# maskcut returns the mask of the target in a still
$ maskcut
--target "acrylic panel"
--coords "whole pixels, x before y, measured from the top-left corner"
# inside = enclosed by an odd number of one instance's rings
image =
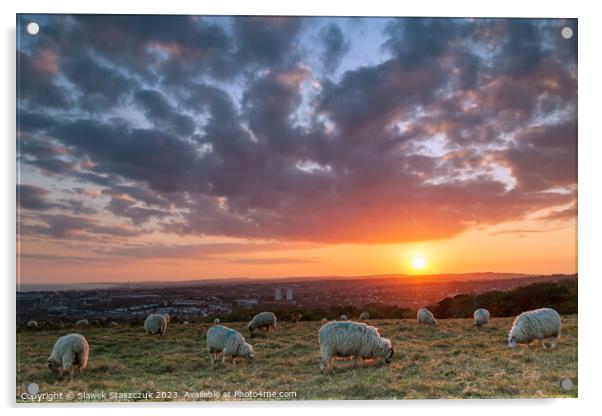
[[[19,14],[17,18],[17,342],[16,401],[21,402],[79,402],[369,399],[502,398],[577,397],[577,19],[485,18]]]

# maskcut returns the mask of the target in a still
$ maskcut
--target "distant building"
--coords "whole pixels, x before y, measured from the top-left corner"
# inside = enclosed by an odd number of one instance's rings
[[[290,287],[276,287],[274,291],[274,298],[275,302],[281,302],[285,300],[288,302],[292,302],[294,299],[294,289]]]

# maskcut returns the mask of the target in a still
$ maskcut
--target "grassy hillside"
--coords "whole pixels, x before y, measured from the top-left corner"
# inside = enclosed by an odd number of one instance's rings
[[[252,391],[296,392],[295,400],[340,399],[507,398],[532,397],[577,397],[577,315],[562,316],[563,334],[556,350],[543,350],[536,344],[511,350],[507,347],[506,336],[513,318],[494,318],[490,324],[479,329],[468,319],[445,319],[435,328],[418,326],[414,320],[373,320],[369,323],[379,327],[382,334],[392,340],[396,354],[390,366],[381,361],[367,362],[355,369],[352,361],[336,361],[334,374],[321,374],[318,367],[319,353],[317,335],[321,322],[281,323],[277,333],[249,337],[244,323],[228,324],[242,332],[253,345],[256,353],[255,364],[250,367],[243,361],[212,370],[206,349],[204,334],[208,327],[172,325],[165,338],[157,340],[145,334],[141,327],[94,328],[51,330],[25,330],[17,333],[17,401],[22,401],[21,396],[30,382],[38,383],[41,392],[87,393],[176,391],[178,395],[174,400],[194,400],[198,397],[184,397],[185,393]],[[78,378],[55,381],[46,366],[46,360],[57,337],[71,332],[79,332],[88,338],[91,349],[88,369]],[[560,380],[566,377],[573,381],[574,387],[568,391],[560,389]]]
[[[578,311],[578,282],[575,277],[552,283],[537,283],[504,291],[492,291],[476,295],[472,294],[463,294],[446,298],[435,304],[426,307],[438,318],[464,318],[471,317],[476,308],[486,308],[495,316],[515,316],[526,310],[530,310],[545,307],[553,308],[563,315],[574,314]]]

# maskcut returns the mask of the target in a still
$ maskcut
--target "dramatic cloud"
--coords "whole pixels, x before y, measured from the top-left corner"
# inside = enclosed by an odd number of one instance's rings
[[[30,185],[18,184],[17,187],[17,201],[20,208],[34,210],[44,210],[48,209],[53,205],[48,202],[46,198],[48,191],[42,188]]]
[[[85,217],[80,217],[69,215],[53,214],[45,215],[38,216],[37,220],[42,224],[28,225],[22,226],[22,231],[26,234],[30,234],[49,237],[57,239],[70,238],[89,238],[96,239],[100,237],[132,237],[140,234],[141,230],[136,230],[123,226],[114,226],[104,225]]]
[[[568,24],[577,32],[576,22],[547,19],[453,19],[393,18],[379,21],[380,33],[357,34],[339,18],[311,19],[287,17],[89,16],[40,16],[41,35],[30,38],[20,31],[19,70],[18,156],[26,183],[44,184],[44,188],[20,185],[21,207],[28,212],[20,231],[25,235],[62,239],[131,238],[167,234],[185,238],[193,236],[222,236],[272,240],[335,243],[395,243],[447,238],[474,227],[519,220],[536,213],[556,222],[573,218],[577,210],[566,210],[576,201],[576,93],[576,39],[562,39],[560,29]],[[166,258],[164,247],[144,246],[132,249]],[[241,262],[290,263],[289,255]],[[204,247],[178,248],[176,252],[213,254]],[[378,20],[362,19],[365,26]]]
[[[294,44],[297,39],[297,35],[302,25],[302,18],[275,16],[277,17],[258,17],[234,18],[233,27],[233,34],[236,51],[235,59],[237,65],[257,65],[277,67],[283,64],[294,51]]]
[[[343,57],[350,49],[350,44],[343,33],[339,25],[334,23],[332,23],[325,26],[321,31],[320,36],[324,46],[324,51],[322,55],[322,59],[323,65],[326,71],[331,72],[337,69]]]
[[[577,172],[577,150],[573,138],[577,137],[577,126],[574,120],[566,123],[531,127],[516,135],[516,144],[508,149],[503,156],[503,160],[507,163],[517,181],[518,186],[526,190],[544,190],[556,187],[569,187],[575,184]]]
[[[184,136],[189,136],[195,131],[195,125],[193,120],[190,116],[181,115],[172,108],[161,93],[157,91],[147,90],[141,90],[136,92],[134,96],[136,101],[142,108],[147,116],[147,118],[159,126],[163,126],[168,130],[174,133]]]
[[[99,64],[94,60],[89,57],[83,57],[69,61],[65,64],[64,75],[83,92],[80,98],[82,108],[89,109],[91,112],[105,109],[117,104],[119,99],[127,95],[133,87],[133,81],[128,79],[117,72],[105,66]]]

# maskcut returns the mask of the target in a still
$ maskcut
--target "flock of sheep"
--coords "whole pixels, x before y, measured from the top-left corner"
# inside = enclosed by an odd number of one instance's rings
[[[358,360],[383,358],[387,363],[391,362],[395,351],[390,340],[381,336],[377,328],[361,322],[348,321],[347,316],[343,315],[336,321],[326,321],[319,330],[320,362],[320,370],[331,369],[333,358],[354,358],[356,365]],[[528,344],[537,339],[543,348],[547,348],[545,339],[552,339],[550,347],[554,348],[560,333],[561,322],[559,314],[555,310],[548,308],[543,308],[521,313],[516,318],[508,335],[509,348],[514,348],[519,344]],[[255,355],[252,345],[248,343],[239,331],[220,325],[217,318],[206,333],[207,349],[211,359],[211,368],[215,367],[218,356],[222,354],[222,364],[228,359],[244,358],[252,365]],[[60,378],[66,373],[72,375],[81,371],[87,366],[89,351],[88,341],[82,335],[74,333],[60,337],[55,344],[47,362],[49,369]],[[152,314],[145,319],[144,328],[147,334],[164,336],[170,323],[170,316],[166,314]],[[277,329],[277,318],[273,312],[260,312],[248,324],[248,329],[251,334],[256,330],[268,331]],[[422,308],[417,312],[417,319],[420,325],[437,325],[436,319],[429,310]],[[477,309],[473,315],[475,325],[480,326],[490,322],[490,313],[485,309]],[[359,316],[359,320],[369,319],[368,313],[364,312]],[[27,327],[35,327],[35,321],[29,321]],[[88,322],[78,321],[77,326],[85,326]]]

